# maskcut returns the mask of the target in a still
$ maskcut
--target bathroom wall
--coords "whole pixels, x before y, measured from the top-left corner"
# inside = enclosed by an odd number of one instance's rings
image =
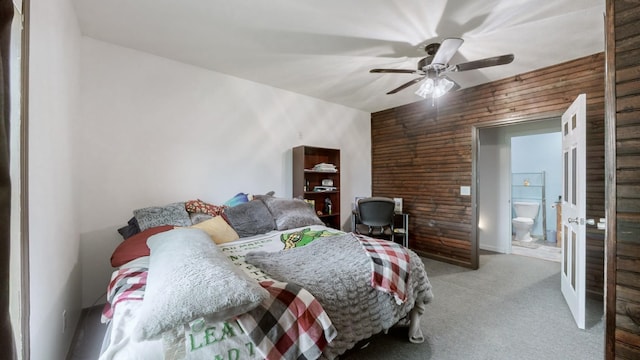
[[[554,204],[562,193],[562,138],[558,126],[558,132],[511,137],[511,167],[512,173],[536,173],[545,172],[546,226],[546,230],[556,230],[556,212]],[[541,188],[535,188],[536,176],[532,176],[528,179],[531,183],[531,188],[512,186],[512,201],[524,200],[528,197],[535,197],[542,194]],[[543,212],[541,208],[532,230],[532,235],[543,236]],[[523,185],[515,183],[511,185]]]

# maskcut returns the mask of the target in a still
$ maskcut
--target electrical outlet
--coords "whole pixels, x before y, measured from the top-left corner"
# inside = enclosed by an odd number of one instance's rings
[[[67,311],[65,310],[63,310],[62,315],[62,333],[65,333],[67,329]]]

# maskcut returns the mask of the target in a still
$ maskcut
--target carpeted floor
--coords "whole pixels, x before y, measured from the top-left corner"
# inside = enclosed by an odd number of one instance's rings
[[[424,260],[436,299],[429,304],[423,317],[422,326],[426,341],[422,344],[411,344],[406,339],[406,329],[394,329],[387,335],[380,335],[373,339],[367,347],[346,357],[350,360],[363,359],[479,360],[544,359],[581,360],[604,359],[603,302],[588,300],[586,330],[578,330],[560,291],[560,264],[530,257],[489,253],[480,256],[480,269],[475,271],[432,260]]]

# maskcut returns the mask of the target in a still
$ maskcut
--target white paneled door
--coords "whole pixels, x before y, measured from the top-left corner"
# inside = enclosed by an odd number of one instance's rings
[[[585,222],[586,210],[586,94],[580,94],[562,117],[563,188],[562,207],[562,244],[561,291],[573,315],[577,325],[581,329],[585,329],[585,274],[586,252]]]

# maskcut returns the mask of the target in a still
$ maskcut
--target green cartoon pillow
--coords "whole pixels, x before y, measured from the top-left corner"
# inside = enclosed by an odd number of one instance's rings
[[[306,228],[299,231],[288,233],[283,233],[279,239],[285,244],[284,250],[305,246],[314,240],[321,237],[327,237],[337,235],[341,233],[337,232],[333,232],[326,230],[316,230],[312,231],[310,228]]]

